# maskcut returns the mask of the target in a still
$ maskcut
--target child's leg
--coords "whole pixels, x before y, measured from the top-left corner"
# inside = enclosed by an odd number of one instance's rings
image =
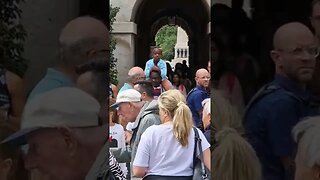
[[[161,83],[163,87],[165,90],[166,91],[172,89],[173,89],[173,87],[171,83],[168,79],[166,79],[162,80],[162,83]]]

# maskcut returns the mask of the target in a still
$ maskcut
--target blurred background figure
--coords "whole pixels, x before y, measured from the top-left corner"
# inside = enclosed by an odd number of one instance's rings
[[[214,136],[212,136],[213,149],[211,158],[213,172],[212,170],[213,179],[226,180],[262,180],[261,166],[253,148],[251,146],[242,136],[244,129],[242,126],[241,118],[237,110],[222,96],[221,92],[214,90],[215,97],[212,101],[213,128],[213,132]]]
[[[314,117],[310,117],[305,119],[300,122],[294,127],[293,132],[294,139],[298,144],[298,148],[295,160],[296,170],[295,175],[295,180],[320,180],[320,140],[319,142],[320,136],[319,132],[320,130],[320,116],[316,116]]]

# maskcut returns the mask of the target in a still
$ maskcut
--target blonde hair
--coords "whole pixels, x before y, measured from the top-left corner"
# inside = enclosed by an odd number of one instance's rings
[[[184,146],[188,145],[188,138],[190,133],[193,126],[192,115],[190,110],[186,103],[186,100],[183,94],[178,90],[168,90],[161,94],[158,99],[159,103],[159,108],[169,113],[173,120],[173,131],[174,135],[178,140],[182,146]]]
[[[320,166],[320,142],[319,140],[320,136],[319,132],[320,128],[320,116],[315,116],[313,117],[309,117],[305,118],[301,121],[294,127],[292,131],[294,139],[299,145],[298,148],[304,148],[305,163],[309,168],[313,168],[315,166]]]
[[[236,108],[231,105],[226,99],[224,99],[220,92],[215,91],[215,96],[212,101],[213,119],[212,121],[214,126],[216,127],[216,133],[214,133],[214,137],[217,144],[212,153],[212,168],[215,171],[212,171],[213,179],[226,180],[258,180],[262,179],[261,166],[258,158],[255,153],[254,149],[252,147],[242,136],[244,130],[242,124],[241,118]]]

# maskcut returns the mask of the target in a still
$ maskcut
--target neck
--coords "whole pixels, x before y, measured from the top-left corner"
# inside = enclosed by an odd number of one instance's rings
[[[173,123],[172,119],[169,119],[165,121],[161,124],[173,124]]]
[[[297,87],[298,85],[301,89],[306,90],[306,83],[304,82],[299,81],[289,77],[289,76],[283,73],[276,73],[279,75],[288,79],[292,81],[296,84],[297,84]]]
[[[58,65],[53,68],[61,72],[65,75],[71,79],[75,82],[78,77],[78,75],[73,68],[71,68],[65,65]]]

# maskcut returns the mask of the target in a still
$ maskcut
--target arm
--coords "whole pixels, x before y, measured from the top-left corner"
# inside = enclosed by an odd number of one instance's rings
[[[150,143],[150,141],[152,137],[152,132],[148,130],[144,132],[141,136],[141,139],[137,149],[137,152],[135,158],[133,162],[133,176],[136,177],[144,177],[147,173],[147,172],[149,165],[150,154],[150,150],[152,146]]]
[[[112,152],[112,153],[119,163],[124,163],[131,162],[131,149],[129,148],[110,148],[110,152]]]
[[[203,156],[204,160],[203,161],[205,166],[211,171],[211,157],[210,148],[207,148],[207,149],[203,151]]]
[[[294,160],[293,158],[294,154],[294,150],[295,144],[291,135],[291,131],[295,124],[299,121],[300,113],[301,109],[299,108],[300,104],[296,100],[286,97],[288,98],[282,98],[275,102],[269,105],[269,111],[266,112],[266,117],[268,117],[267,124],[268,139],[272,148],[272,151],[276,157],[278,157],[281,162],[286,173],[286,178],[293,176],[292,167]]]
[[[10,94],[12,109],[12,111],[10,115],[10,119],[15,126],[19,127],[20,125],[20,120],[23,110],[24,106],[26,102],[26,93],[25,89],[24,80],[17,75],[9,71],[6,71],[6,76],[8,88],[8,90]]]
[[[160,69],[161,73],[161,76],[162,80],[167,79],[168,79],[167,76],[167,66],[165,61],[161,60],[160,61],[158,64],[160,65],[158,65]]]
[[[208,141],[206,139],[203,133],[198,129],[197,129],[199,136],[202,141],[201,140],[201,145],[203,153],[203,162],[208,169],[211,170],[211,160],[210,145]],[[199,156],[199,151],[198,154]]]
[[[146,79],[149,79],[150,75],[150,73],[151,69],[154,65],[152,61],[153,60],[150,60],[146,62],[145,71]]]
[[[116,98],[118,93],[118,89],[117,86],[116,86],[113,84],[111,84],[111,86],[113,94],[113,98]]]
[[[143,167],[135,166],[133,166],[133,176],[136,177],[141,178],[145,176],[147,171],[147,168]]]

